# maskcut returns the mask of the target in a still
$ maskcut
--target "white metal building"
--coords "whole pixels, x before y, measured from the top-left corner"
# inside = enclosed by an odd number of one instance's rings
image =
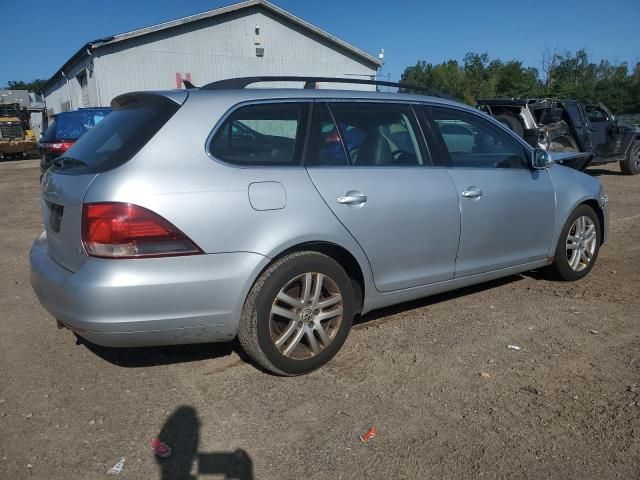
[[[232,77],[267,75],[285,75],[372,78],[381,64],[380,60],[278,7],[264,0],[249,0],[236,4],[187,17],[89,42],[74,54],[48,81],[43,89],[48,115],[83,107],[108,106],[112,98],[122,93],[139,90],[182,88],[182,80],[186,79],[197,85]],[[349,87],[371,90],[376,87],[353,85]]]
[[[36,138],[40,138],[40,134],[43,132],[45,125],[43,125],[43,119],[44,104],[39,96],[26,90],[8,90],[0,89],[0,104],[7,103],[16,103],[28,110],[30,118],[30,125],[36,136]]]

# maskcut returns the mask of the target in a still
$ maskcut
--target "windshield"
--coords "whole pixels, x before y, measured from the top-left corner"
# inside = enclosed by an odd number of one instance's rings
[[[98,125],[83,136],[66,152],[56,160],[52,168],[61,173],[77,174],[100,173],[117,167],[125,163],[143,147],[178,109],[179,105],[170,100],[163,97],[157,97],[151,100],[131,101],[124,108],[116,109],[102,120]]]

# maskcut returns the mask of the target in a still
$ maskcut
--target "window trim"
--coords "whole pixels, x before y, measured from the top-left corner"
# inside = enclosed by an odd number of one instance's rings
[[[279,169],[296,169],[305,168],[304,161],[304,156],[306,151],[309,133],[310,123],[310,114],[312,110],[314,99],[310,98],[270,98],[264,99],[248,100],[235,104],[226,111],[215,124],[208,136],[204,145],[205,154],[214,161],[224,166],[243,169],[270,169],[274,168]],[[270,104],[283,104],[286,103],[297,103],[302,105],[303,110],[295,141],[294,158],[299,160],[289,165],[244,165],[228,162],[211,154],[211,144],[219,129],[223,127],[229,117],[235,112],[243,107]],[[303,136],[299,141],[299,136]]]
[[[505,134],[522,147],[526,155],[527,164],[527,168],[503,168],[498,170],[503,171],[532,171],[532,167],[530,159],[535,149],[512,131],[508,129],[495,120],[492,116],[485,114],[479,114],[464,108],[460,108],[454,105],[427,103],[423,103],[421,110],[424,120],[428,124],[441,155],[448,160],[449,165],[439,165],[445,168],[467,168],[477,170],[496,170],[496,167],[457,167],[453,166],[450,154],[442,135],[435,124],[432,114],[432,108],[439,108],[453,110],[472,117],[477,117],[480,122],[486,122],[492,130]]]
[[[348,154],[334,116],[327,102],[321,100],[319,101],[314,101],[310,111],[310,115],[308,125],[304,151],[303,155],[302,164],[305,168],[340,168],[351,167],[350,158]],[[346,161],[346,165],[315,165],[309,163],[309,157],[311,142],[311,132],[316,123],[317,118],[316,118],[318,110],[323,107],[324,107],[329,114],[338,134],[344,157]]]
[[[476,115],[498,128],[522,145],[529,155],[533,154],[534,148],[513,132],[505,127],[489,115],[468,107],[460,106],[453,103],[444,103],[428,101],[380,98],[382,99],[333,97],[326,97],[285,97],[247,100],[234,104],[224,113],[216,123],[205,140],[204,147],[205,154],[215,162],[228,167],[245,169],[266,168],[286,169],[311,167],[316,168],[348,168],[352,165],[336,166],[306,165],[307,150],[309,146],[310,129],[312,128],[313,112],[316,103],[355,103],[398,104],[407,105],[413,111],[414,119],[419,129],[418,141],[424,149],[428,161],[422,165],[410,166],[399,165],[373,168],[451,168],[436,163],[436,158],[441,155],[450,156],[445,145],[438,145],[443,141],[441,135],[433,131],[432,120],[425,110],[429,108],[438,107],[454,110],[471,115]],[[230,115],[240,108],[246,106],[264,104],[281,104],[283,103],[298,103],[307,104],[308,113],[304,139],[300,162],[292,165],[240,165],[227,162],[214,156],[210,152],[210,143],[215,135]],[[503,169],[508,170],[525,170],[523,169]],[[332,117],[333,113],[329,107]]]

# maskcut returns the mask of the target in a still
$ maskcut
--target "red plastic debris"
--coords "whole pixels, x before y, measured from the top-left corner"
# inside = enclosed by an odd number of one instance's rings
[[[166,444],[158,439],[154,439],[151,441],[151,445],[154,455],[160,458],[165,458],[169,457],[172,453],[172,449]]]
[[[362,442],[366,443],[377,435],[377,431],[375,427],[372,427],[364,434],[359,437]]]

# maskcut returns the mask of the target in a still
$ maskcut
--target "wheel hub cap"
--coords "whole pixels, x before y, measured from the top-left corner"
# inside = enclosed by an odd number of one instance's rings
[[[313,310],[306,308],[302,310],[301,314],[301,318],[304,322],[308,322],[312,320],[313,316]]]

